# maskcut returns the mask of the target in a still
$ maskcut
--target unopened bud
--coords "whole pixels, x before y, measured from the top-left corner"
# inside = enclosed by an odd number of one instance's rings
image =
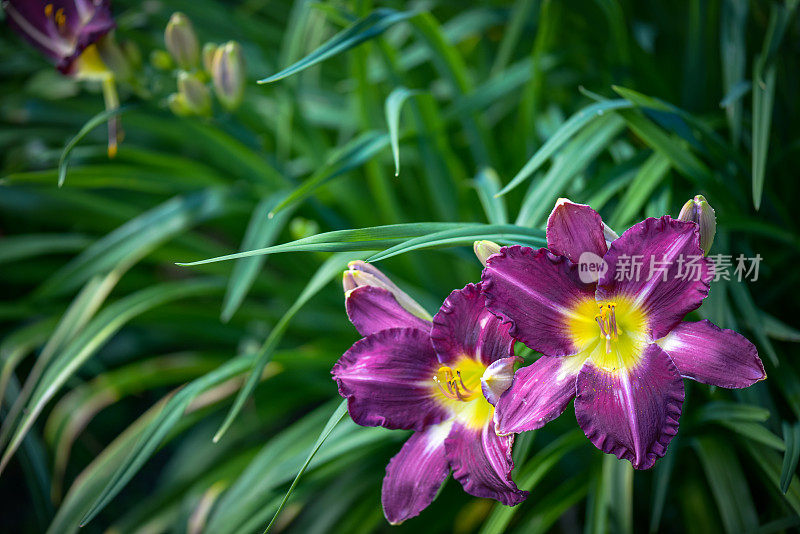
[[[167,25],[165,32],[165,44],[167,49],[180,68],[190,70],[196,67],[199,59],[199,43],[191,23],[187,16],[179,12],[175,12],[171,17]]]
[[[501,247],[497,244],[491,241],[486,240],[474,241],[473,249],[475,254],[484,267],[486,266],[486,261],[490,256],[499,252]]]
[[[390,291],[400,305],[410,313],[425,320],[432,320],[431,315],[418,303],[411,297],[403,291],[378,269],[368,262],[360,261],[353,261],[348,264],[348,270],[343,273],[343,288],[346,296],[351,291],[359,287],[368,286],[381,288]]]
[[[202,57],[202,62],[204,70],[210,75],[212,71],[213,66],[213,62],[215,54],[218,48],[218,44],[209,42],[204,44],[201,55]]]
[[[714,238],[716,230],[716,219],[714,210],[702,195],[697,195],[685,203],[678,217],[679,220],[684,221],[694,222],[698,224],[700,237],[700,245],[706,255],[710,251]]]
[[[179,93],[174,93],[169,96],[167,102],[169,108],[175,115],[183,117],[188,116],[192,114],[191,110],[187,104],[184,95]]]
[[[174,63],[170,54],[163,50],[157,49],[150,52],[150,64],[155,68],[162,71],[167,71],[173,69]]]
[[[217,48],[214,56],[211,73],[216,94],[219,101],[227,110],[231,111],[237,108],[241,102],[244,93],[245,73],[244,63],[240,45],[232,40]]]
[[[200,81],[196,76],[182,71],[178,77],[178,90],[185,100],[186,104],[192,113],[199,115],[208,115],[211,111],[211,101],[210,92],[207,86]]]

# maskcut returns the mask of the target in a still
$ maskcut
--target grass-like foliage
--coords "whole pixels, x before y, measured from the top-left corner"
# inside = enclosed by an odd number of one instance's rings
[[[133,76],[119,85],[122,109],[103,113],[101,85],[64,77],[6,27],[0,35],[0,473],[0,530],[8,532],[117,532],[263,532],[402,532],[781,532],[800,527],[800,483],[794,476],[800,453],[800,383],[798,299],[800,288],[800,179],[800,64],[797,1],[516,0],[512,2],[179,0],[167,2],[114,1],[115,38],[133,61]],[[577,429],[572,409],[540,430],[517,436],[515,480],[532,496],[514,509],[468,495],[451,479],[428,510],[397,528],[385,523],[379,497],[385,468],[407,433],[356,426],[344,410],[329,369],[358,336],[345,316],[340,278],[348,260],[370,259],[433,314],[449,292],[481,277],[471,244],[480,239],[542,247],[547,216],[559,196],[592,205],[618,233],[646,216],[675,215],[694,194],[703,194],[717,212],[717,236],[711,253],[762,257],[757,281],[718,280],[693,319],[706,318],[747,335],[758,347],[769,378],[746,390],[723,390],[688,381],[679,434],[654,469],[635,473],[629,464],[599,452]],[[163,64],[164,27],[178,9],[189,17],[201,42],[238,41],[245,59],[247,81],[241,105],[232,112],[216,104],[204,117],[175,115],[167,104],[177,76]],[[115,159],[107,156],[105,122],[113,114],[125,130]]]

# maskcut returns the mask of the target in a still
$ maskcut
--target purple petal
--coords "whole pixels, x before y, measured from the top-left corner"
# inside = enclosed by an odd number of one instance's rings
[[[527,247],[514,246],[502,248],[500,252],[487,260],[487,266],[483,273],[482,289],[485,295],[488,309],[513,325],[509,332],[511,336],[535,350],[551,356],[563,356],[575,354],[579,349],[573,341],[570,329],[570,322],[574,316],[574,308],[587,301],[594,301],[594,284],[583,284],[579,278],[577,266],[562,256],[556,256],[544,249],[533,250]]]
[[[444,444],[452,426],[452,419],[430,427],[423,431],[414,433],[405,443],[398,454],[393,457],[387,466],[382,488],[382,500],[384,515],[391,524],[397,524],[416,516],[432,502],[449,473],[449,465],[445,452]]]
[[[500,397],[511,385],[513,381],[515,372],[514,364],[524,361],[519,357],[514,356],[497,360],[486,368],[481,378],[481,386],[484,396],[490,404],[494,406]]]
[[[608,269],[598,283],[596,298],[598,302],[612,301],[621,296],[632,299],[635,306],[646,314],[653,339],[661,338],[680,322],[687,313],[699,307],[703,299],[707,296],[713,274],[712,266],[700,247],[699,236],[696,224],[675,220],[665,216],[659,219],[649,218],[631,227],[618,239],[614,241],[604,259],[608,265]],[[641,268],[637,276],[635,265],[638,260]]]
[[[684,395],[683,383],[679,373],[667,354],[655,344],[650,344],[644,352],[641,360],[635,367],[611,372],[596,368],[589,359],[578,374],[575,407],[577,420],[586,435],[599,449],[630,461],[636,469],[647,469],[653,466],[656,460],[665,454],[668,444],[677,432]]]
[[[548,219],[546,233],[548,248],[554,254],[565,256],[574,263],[579,263],[581,255],[586,252],[592,253],[599,259],[605,255],[607,248],[602,218],[597,212],[587,205],[574,203],[562,197],[556,204]]]
[[[47,2],[36,2],[24,0],[7,0],[3,5],[10,26],[31,44],[53,61],[61,72],[69,75],[76,59],[87,47],[96,42],[115,26],[111,13],[108,1],[96,2],[84,0],[54,0]],[[46,8],[49,3],[52,7]]]
[[[346,293],[345,305],[348,316],[355,327],[363,337],[390,328],[415,328],[427,333],[431,331],[431,323],[414,315],[401,306],[392,293],[386,289],[370,286],[360,286]]]
[[[453,471],[454,478],[460,482],[467,493],[478,497],[491,498],[509,506],[518,504],[527,498],[528,492],[519,490],[510,476],[514,466],[511,453],[514,436],[496,436],[491,422],[481,428],[472,428],[455,423],[445,443],[446,453]]]
[[[439,311],[434,317],[431,332],[431,340],[442,364],[453,364],[466,355],[480,361],[487,365],[501,358],[512,356],[514,340],[509,334],[510,325],[504,325],[501,320],[485,308],[485,298],[480,289],[480,284],[469,284],[460,290],[455,290],[447,297]]]
[[[339,393],[348,400],[348,408],[353,421],[362,426],[382,426],[387,428],[421,430],[430,425],[443,421],[448,413],[435,399],[435,386],[432,378],[440,366],[427,334],[419,330],[410,328],[391,328],[371,335],[356,342],[339,360],[332,369],[332,374],[338,385]]]
[[[586,358],[581,355],[570,357],[555,357],[543,356],[531,365],[521,368],[516,372],[512,385],[500,398],[496,406],[494,418],[496,432],[501,435],[506,435],[541,428],[548,422],[561,415],[576,393],[576,377]]]
[[[767,377],[755,346],[743,336],[732,330],[720,328],[709,321],[704,320],[697,322],[682,322],[664,338],[658,342],[664,351],[668,353],[681,375],[699,382],[726,388],[740,388],[747,387]]]

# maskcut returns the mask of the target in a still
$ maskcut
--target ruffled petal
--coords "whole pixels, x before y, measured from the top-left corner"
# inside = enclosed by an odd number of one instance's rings
[[[553,356],[563,356],[575,354],[580,349],[574,343],[569,324],[574,315],[574,310],[582,303],[594,299],[594,284],[586,284],[580,281],[577,266],[562,256],[555,256],[545,249],[534,250],[525,246],[503,247],[499,253],[490,257],[483,272],[482,290],[486,296],[486,304],[488,309],[513,325],[509,332],[512,337],[521,341],[534,350]]]
[[[667,354],[656,345],[651,343],[644,352],[642,359],[635,367],[612,372],[598,369],[589,359],[578,374],[575,407],[577,420],[586,435],[600,450],[631,461],[635,469],[648,469],[666,453],[667,446],[677,432],[684,395],[683,383],[679,373]]]
[[[398,524],[417,515],[431,504],[449,473],[449,463],[446,456],[444,444],[452,426],[452,419],[432,426],[421,432],[415,432],[406,442],[397,455],[392,458],[387,467],[382,489],[382,503],[385,517],[392,524]]]
[[[665,337],[658,341],[663,350],[668,353],[681,375],[699,382],[726,388],[740,388],[747,387],[767,377],[764,368],[755,346],[742,335],[732,330],[720,328],[709,321],[705,320],[697,322],[682,322]]]
[[[528,492],[519,490],[510,475],[514,467],[512,455],[513,436],[498,437],[493,429],[493,425],[490,423],[480,428],[474,428],[455,423],[445,443],[446,453],[453,471],[453,475],[462,485],[467,493],[478,497],[491,498],[509,506],[518,504],[527,498]]]
[[[422,430],[426,427],[444,420],[448,414],[445,408],[435,401],[435,385],[432,378],[440,365],[427,334],[419,330],[410,328],[391,328],[371,335],[355,343],[339,360],[332,369],[332,374],[338,385],[339,393],[348,400],[348,408],[353,421],[362,426],[381,426],[393,429],[407,429]]]
[[[612,301],[620,296],[631,299],[636,307],[646,314],[652,339],[657,339],[665,335],[680,322],[687,313],[699,307],[703,299],[708,295],[713,268],[700,246],[697,224],[675,220],[665,216],[658,219],[649,218],[631,227],[612,243],[604,259],[609,267],[598,283],[596,297],[598,302]]]
[[[495,407],[494,419],[496,432],[500,435],[507,435],[540,428],[563,413],[570,401],[576,396],[576,378],[585,360],[582,355],[568,357],[556,357],[542,356],[532,364],[517,370],[512,385],[500,398]]]
[[[485,298],[480,289],[480,284],[469,284],[460,290],[453,290],[434,317],[430,337],[440,361],[444,364],[453,364],[465,356],[471,357],[488,365],[495,361],[512,355],[514,340],[509,334],[510,325],[505,324],[485,307]]]
[[[601,217],[597,212],[587,205],[574,203],[562,197],[556,204],[548,219],[546,230],[548,248],[552,253],[564,256],[574,263],[579,263],[581,255],[586,252],[594,254],[598,260],[604,256],[607,250],[606,239],[604,233],[604,225]]]
[[[431,323],[414,315],[401,306],[393,294],[389,290],[372,286],[361,286],[347,292],[345,300],[346,311],[350,320],[363,337],[390,328],[415,328],[425,332],[430,332]]]

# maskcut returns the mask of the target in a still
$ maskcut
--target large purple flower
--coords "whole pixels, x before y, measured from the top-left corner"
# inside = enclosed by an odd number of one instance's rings
[[[478,497],[493,498],[507,505],[516,505],[526,498],[527,492],[519,490],[511,479],[513,436],[500,437],[494,432],[493,404],[511,382],[514,368],[513,340],[498,318],[486,310],[479,285],[470,284],[451,293],[431,322],[422,308],[374,267],[363,262],[354,262],[345,274],[346,308],[351,321],[364,337],[353,345],[332,368],[341,395],[347,399],[350,416],[357,424],[415,431],[387,467],[382,490],[383,510],[389,522],[396,524],[417,515],[431,503],[451,470],[467,492]]]
[[[31,44],[52,60],[62,73],[71,75],[77,73],[82,68],[94,68],[94,64],[100,61],[97,51],[92,45],[114,28],[115,24],[112,17],[108,0],[5,0],[1,3],[8,16],[9,25]]]
[[[713,269],[700,247],[697,224],[664,217],[647,219],[635,225],[613,241],[599,214],[589,207],[561,199],[549,218],[547,229],[548,249],[535,250],[519,246],[507,247],[488,258],[482,284],[488,309],[512,324],[510,335],[543,354],[536,362],[517,371],[512,385],[496,403],[495,419],[497,434],[505,435],[539,428],[562,413],[574,397],[577,421],[591,442],[603,451],[629,460],[638,470],[652,467],[677,432],[684,395],[683,377],[726,388],[748,387],[766,376],[755,346],[735,331],[721,329],[707,321],[681,322],[686,314],[697,308],[708,293]],[[588,276],[594,268],[599,275],[595,283]]]

